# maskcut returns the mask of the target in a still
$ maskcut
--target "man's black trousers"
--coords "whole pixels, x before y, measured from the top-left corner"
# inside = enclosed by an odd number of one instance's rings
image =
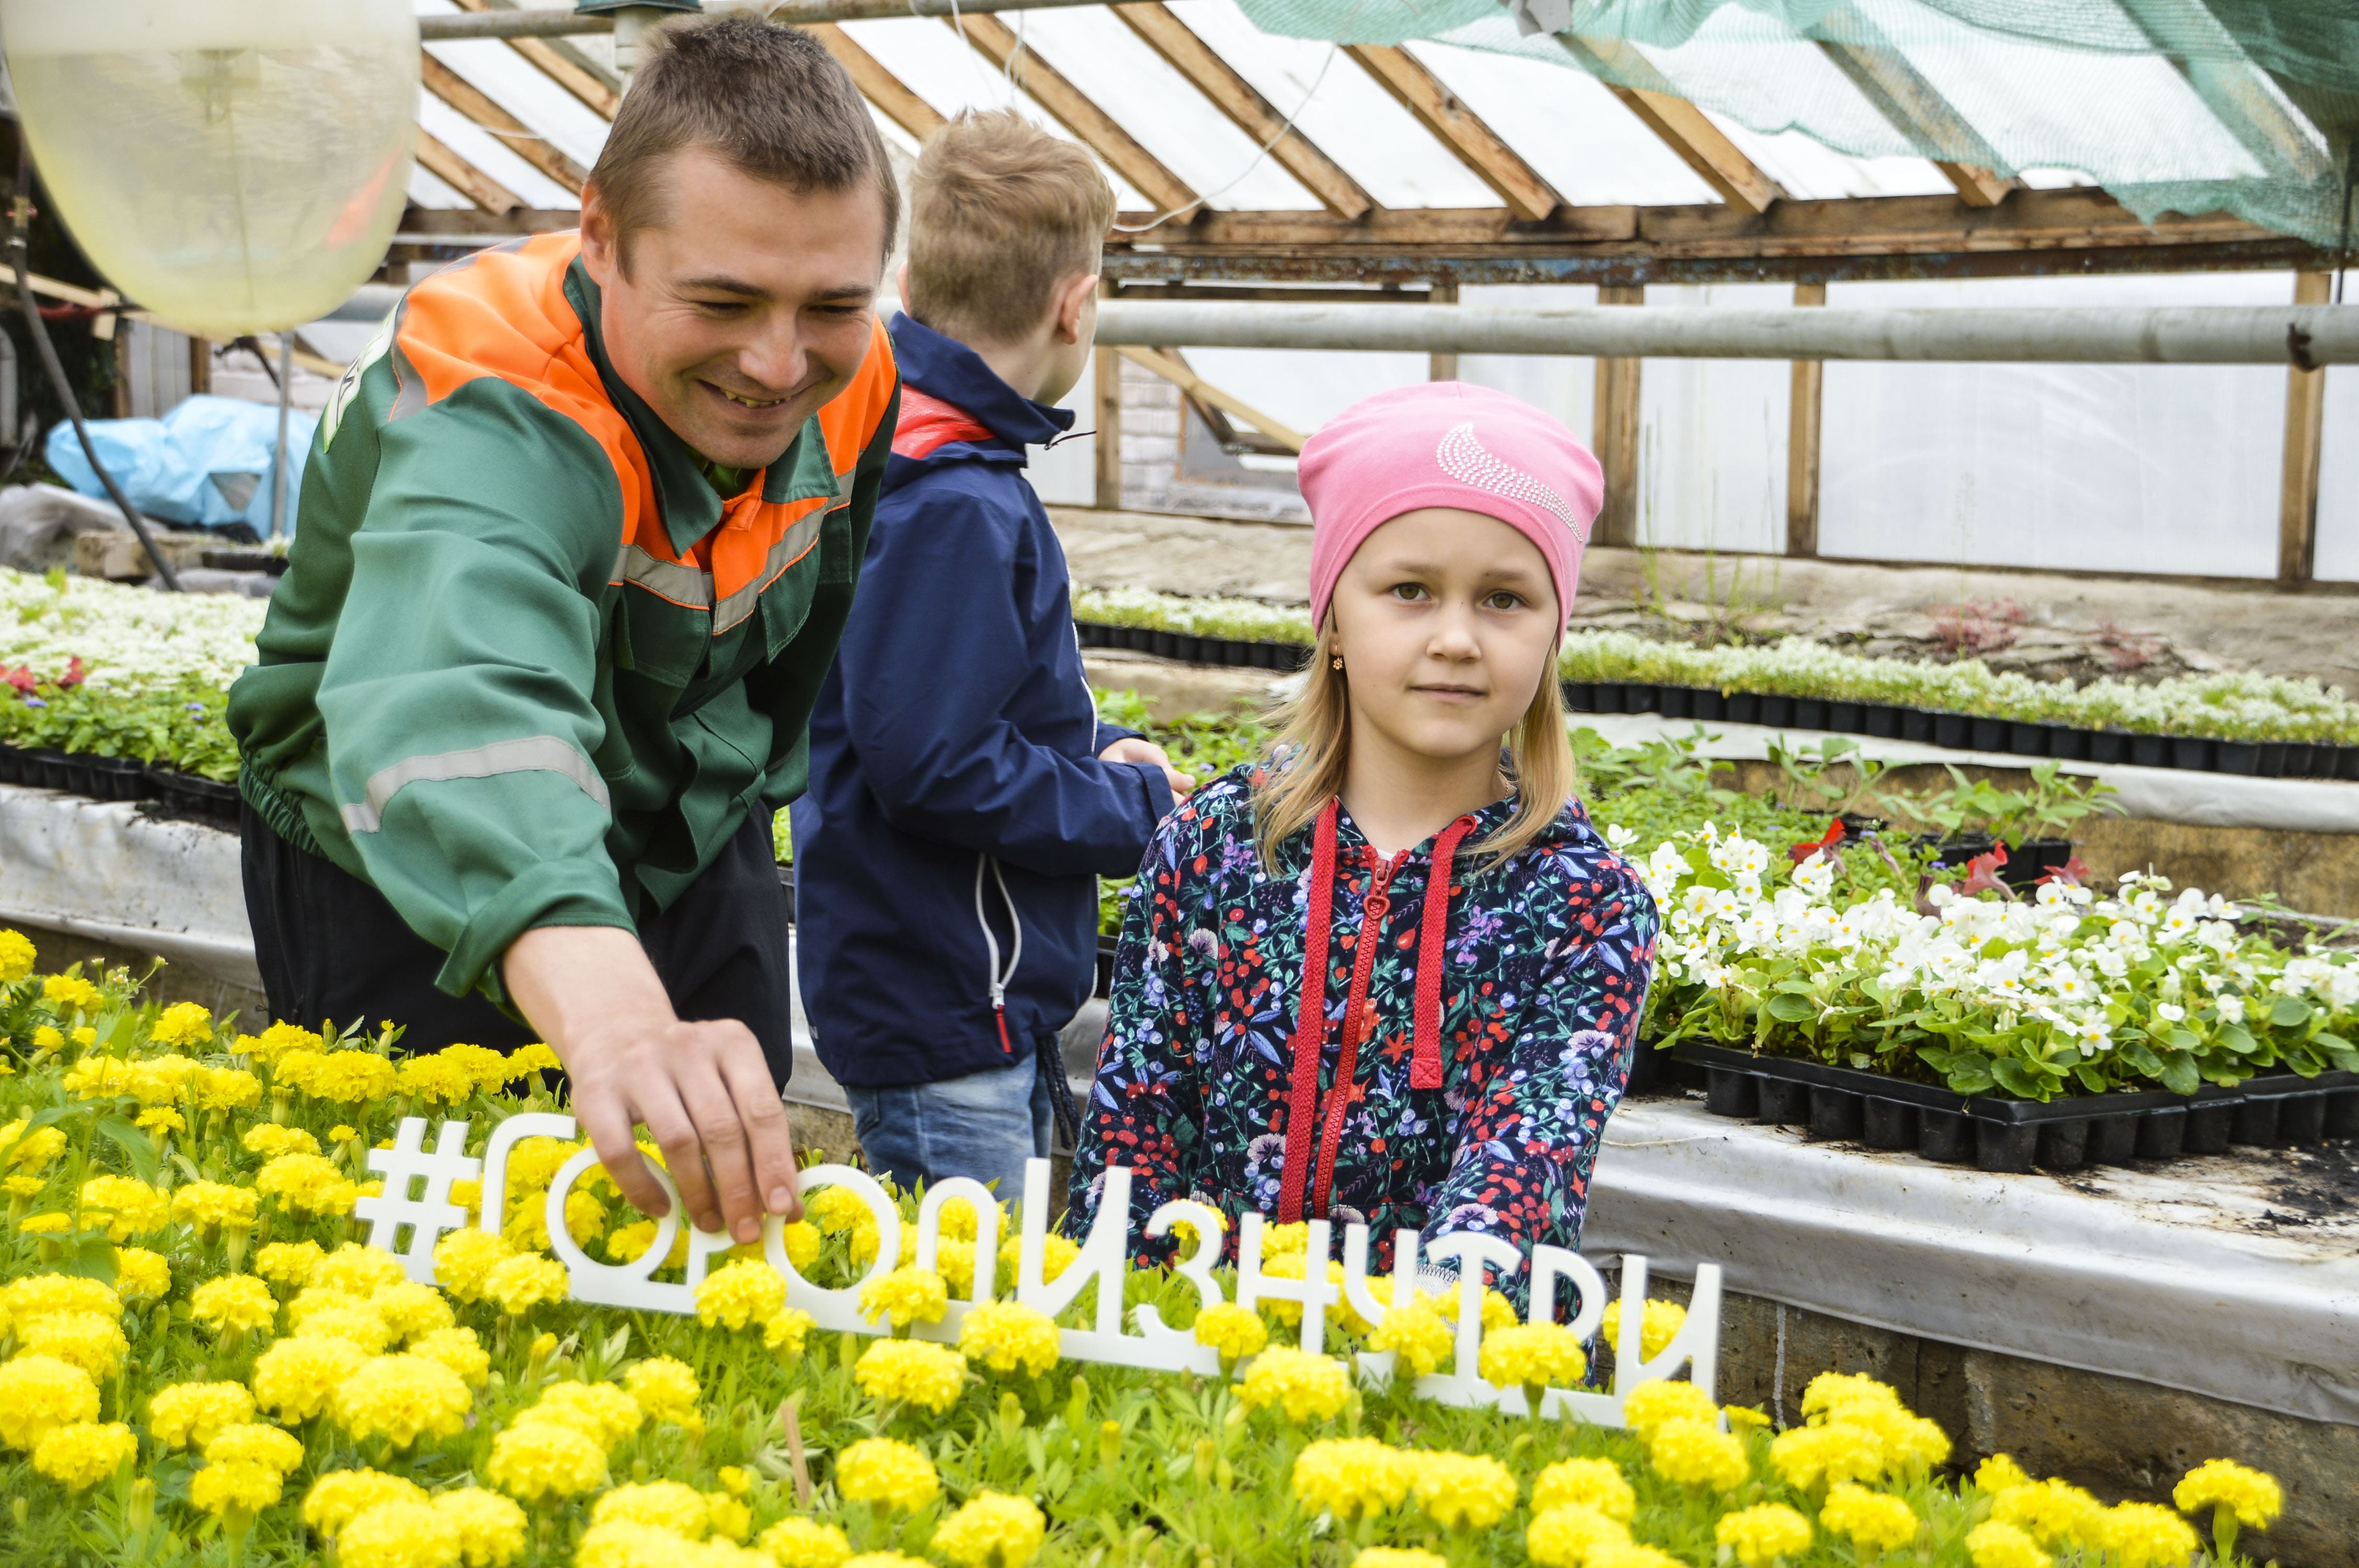
[[[384,1019],[407,1026],[403,1050],[431,1050],[458,1042],[507,1050],[538,1040],[538,1032],[505,1014],[479,993],[454,999],[433,983],[448,955],[414,933],[380,892],[328,860],[288,845],[246,804],[242,810],[242,881],[272,1019],[311,1028],[362,1020],[373,1030]],[[689,1021],[738,1020],[760,1040],[775,1081],[783,1086],[791,1070],[788,907],[775,862],[770,815],[757,809],[674,905],[641,926],[640,939],[679,1017]]]

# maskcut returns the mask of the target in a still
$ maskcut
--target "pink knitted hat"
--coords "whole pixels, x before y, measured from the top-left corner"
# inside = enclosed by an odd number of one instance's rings
[[[1311,604],[1314,626],[1322,623],[1339,575],[1367,536],[1385,523],[1413,510],[1448,506],[1507,522],[1535,544],[1548,564],[1562,615],[1569,617],[1577,589],[1582,555],[1603,499],[1603,472],[1593,454],[1558,420],[1511,395],[1470,384],[1445,382],[1415,384],[1366,397],[1321,427],[1306,444],[1300,457],[1298,481],[1313,517]]]

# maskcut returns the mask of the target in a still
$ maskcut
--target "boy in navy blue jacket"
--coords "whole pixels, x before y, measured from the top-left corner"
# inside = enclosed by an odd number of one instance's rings
[[[1151,742],[1098,720],[1072,625],[1066,559],[1025,472],[1027,449],[1065,434],[1074,415],[1051,406],[1077,384],[1093,341],[1098,265],[1114,195],[1086,153],[1006,113],[962,115],[929,138],[915,172],[903,313],[890,328],[903,382],[900,419],[853,610],[810,724],[810,793],[793,807],[800,985],[822,1063],[848,1093],[868,1165],[905,1185],[965,1174],[1017,1196],[1025,1159],[1048,1152],[1051,1107],[1063,1101],[1058,1035],[1089,997],[1095,964],[1096,877],[1134,873],[1158,821],[1192,785]]]

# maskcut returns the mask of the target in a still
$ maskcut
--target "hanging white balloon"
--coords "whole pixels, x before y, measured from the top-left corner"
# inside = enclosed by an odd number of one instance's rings
[[[419,29],[408,0],[0,0],[0,31],[20,116],[51,205],[93,265],[126,297],[176,327],[219,339],[289,328],[328,314],[377,268],[407,200],[419,82]]]

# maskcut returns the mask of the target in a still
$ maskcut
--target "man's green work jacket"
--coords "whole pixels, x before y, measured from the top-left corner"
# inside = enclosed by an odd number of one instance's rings
[[[302,529],[258,640],[260,659],[233,687],[228,716],[243,753],[242,793],[279,835],[375,885],[419,935],[449,953],[440,987],[504,1000],[497,959],[527,929],[563,925],[635,927],[686,889],[756,807],[778,810],[806,784],[806,723],[845,622],[895,427],[898,380],[881,325],[851,386],[810,420],[785,454],[725,502],[701,474],[694,454],[615,376],[601,341],[599,294],[569,232],[491,250],[415,286],[344,378],[321,424],[303,479]]]

